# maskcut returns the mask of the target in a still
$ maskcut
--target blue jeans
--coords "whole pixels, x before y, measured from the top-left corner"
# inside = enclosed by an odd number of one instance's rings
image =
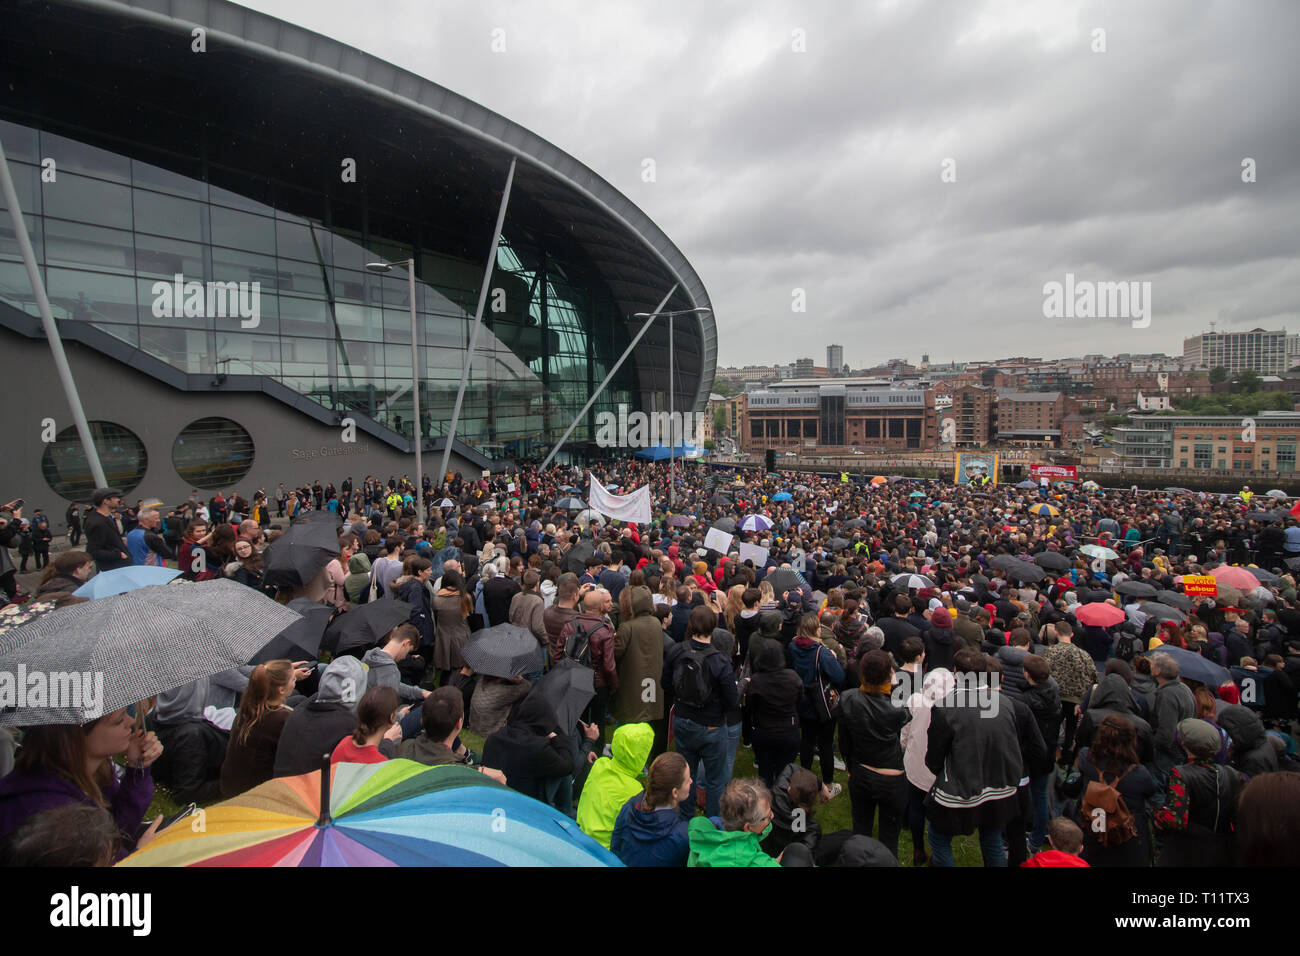
[[[739,745],[742,727],[741,723],[726,726],[726,779],[729,784],[733,774],[735,758]],[[725,789],[725,782],[718,790]]]
[[[1029,842],[1032,847],[1041,847],[1045,842],[1050,816],[1048,790],[1053,774],[1049,773],[1041,776],[1034,776],[1030,778],[1030,794],[1033,807],[1033,825],[1029,838]]]
[[[690,768],[697,768],[703,760],[705,771],[706,801],[705,812],[708,817],[720,816],[720,795],[729,779],[726,770],[727,748],[727,729],[723,727],[710,728],[691,720],[675,715],[673,724],[677,752],[681,754]],[[680,808],[684,816],[690,817],[695,814],[697,785],[700,781],[693,775],[690,793]]]
[[[979,838],[985,867],[1006,867],[1006,849],[1001,830],[979,828]],[[953,835],[942,832],[931,825],[929,833],[932,856],[932,865],[936,867],[955,867],[955,860],[952,849]]]

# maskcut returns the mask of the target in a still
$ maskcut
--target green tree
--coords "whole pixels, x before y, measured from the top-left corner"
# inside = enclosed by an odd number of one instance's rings
[[[706,439],[703,443],[703,447],[706,451],[710,452],[715,451],[716,445],[713,439]]]
[[[715,434],[724,434],[729,433],[727,408],[719,406],[714,410],[713,427]]]
[[[1236,381],[1236,387],[1237,391],[1249,394],[1257,392],[1260,386],[1260,376],[1258,372],[1252,369],[1246,369],[1239,374]]]
[[[739,392],[739,388],[731,382],[719,379],[715,379],[713,389],[716,393],[725,397],[731,397]]]
[[[1225,382],[1228,377],[1227,369],[1223,366],[1214,366],[1209,373],[1209,381],[1212,383],[1218,383]]]

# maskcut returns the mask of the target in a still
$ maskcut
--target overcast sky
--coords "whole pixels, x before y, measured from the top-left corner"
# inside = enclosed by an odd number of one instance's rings
[[[717,317],[720,365],[768,364],[809,356],[824,365],[826,344],[839,343],[855,369],[892,358],[954,360],[1182,350],[1182,337],[1208,329],[1300,328],[1300,4],[1293,0],[979,1],[777,2],[773,0],[616,2],[393,0],[246,0],[246,5],[345,42],[460,93],[541,135],[589,166],[642,208],[683,252],[706,284]],[[1067,271],[1079,282],[1150,281],[1150,326],[1134,329],[1132,318],[1043,318],[1045,282],[1064,281]],[[806,313],[793,313],[794,289],[805,290]],[[1254,159],[1256,183],[1242,182],[1245,158]],[[654,159],[654,182],[642,181],[646,158]]]

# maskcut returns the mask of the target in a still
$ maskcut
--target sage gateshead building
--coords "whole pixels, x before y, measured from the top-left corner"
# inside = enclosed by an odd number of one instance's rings
[[[341,43],[222,0],[9,0],[0,7],[0,136],[36,264],[106,478],[129,496],[179,501],[196,489],[239,489],[414,473],[415,441],[424,451],[426,473],[437,472],[466,363],[466,385],[450,451],[450,468],[466,474],[549,452],[576,421],[562,455],[592,451],[598,413],[617,409],[703,411],[714,380],[717,337],[704,285],[681,253],[645,214],[591,170],[538,136],[451,91]],[[7,453],[0,461],[0,494],[61,515],[63,500],[85,500],[93,481],[8,206],[0,200],[0,369],[6,388]],[[687,310],[698,313],[647,321],[636,314]],[[495,255],[492,244],[509,177],[511,183]],[[481,294],[483,321],[469,350]],[[409,261],[414,260],[414,333]],[[582,408],[614,372],[583,418]]]

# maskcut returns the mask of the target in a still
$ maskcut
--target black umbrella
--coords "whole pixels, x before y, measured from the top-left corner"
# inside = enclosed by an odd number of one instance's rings
[[[844,530],[849,531],[857,529],[865,529],[867,526],[867,522],[861,518],[855,518],[844,522],[841,528]]]
[[[1183,593],[1170,590],[1159,590],[1155,596],[1157,602],[1190,612],[1194,610],[1196,606],[1195,601],[1189,596]]]
[[[693,522],[693,518],[688,515],[678,514],[680,515],[673,515],[668,518],[667,523],[670,527],[682,528],[689,527]]]
[[[1251,511],[1246,514],[1246,518],[1267,523],[1272,523],[1281,522],[1283,519],[1282,513],[1277,509],[1272,511]]]
[[[581,575],[586,572],[586,560],[594,554],[594,547],[590,540],[584,538],[568,552],[563,559],[564,570]]]
[[[769,572],[764,579],[770,583],[775,594],[780,595],[788,591],[796,591],[801,590],[803,582],[794,570],[781,568]]]
[[[1155,602],[1147,602],[1139,605],[1139,610],[1151,617],[1161,621],[1173,621],[1181,623],[1187,621],[1187,615],[1179,609],[1163,603]]]
[[[832,551],[838,551],[846,549],[850,546],[850,542],[846,539],[842,537],[836,537],[829,540],[827,546]]]
[[[1048,573],[1039,566],[1025,562],[1019,562],[1015,565],[1005,569],[1009,579],[1025,582],[1036,583],[1048,577]]]
[[[556,500],[555,507],[560,509],[578,511],[587,508],[587,504],[580,498],[570,496]]]
[[[529,629],[509,624],[501,624],[475,632],[461,651],[465,661],[476,673],[502,678],[510,678],[541,671],[545,665],[542,647]]]
[[[711,501],[715,505],[728,508],[733,506],[733,500],[719,493],[712,496]]]
[[[1034,556],[1034,562],[1041,567],[1049,569],[1053,571],[1064,571],[1069,569],[1072,565],[1071,561],[1065,556],[1057,552],[1046,551],[1038,554]]]
[[[1258,567],[1251,566],[1247,568],[1262,584],[1270,584],[1279,580],[1279,576],[1271,572]]]
[[[537,695],[546,700],[556,714],[559,728],[573,732],[582,713],[595,695],[593,670],[575,661],[562,659],[535,684],[529,696]]]
[[[1159,589],[1145,582],[1129,580],[1121,583],[1115,586],[1114,591],[1120,594],[1137,597],[1154,597],[1159,593]]]
[[[731,517],[723,517],[713,522],[711,526],[727,533],[734,533],[736,529],[736,520]]]
[[[1213,687],[1218,687],[1231,680],[1231,675],[1227,669],[1212,662],[1198,653],[1174,646],[1164,645],[1147,652],[1148,656],[1158,653],[1169,654],[1179,664],[1179,677],[1200,682]]]
[[[314,579],[325,566],[339,555],[337,523],[325,521],[295,523],[264,551],[264,583],[278,587],[302,587]]]
[[[990,583],[989,579],[985,576],[981,574],[973,574],[970,578],[972,585],[985,588],[989,587]]]
[[[388,597],[358,606],[342,614],[333,621],[326,630],[321,645],[337,655],[359,647],[369,648],[377,645],[397,625],[408,622],[413,608],[411,603]]]
[[[0,657],[0,674],[63,675],[94,677],[93,693],[76,694],[72,683],[65,684],[68,694],[54,694],[42,701],[27,700],[24,707],[0,708],[0,725],[81,724],[151,696],[244,664],[300,616],[255,590],[228,579],[151,586],[66,607],[11,630],[6,636],[9,650]]]
[[[1083,589],[1076,592],[1079,602],[1083,604],[1105,601],[1110,599],[1111,593],[1108,591],[1096,589]]]
[[[1293,571],[1300,571],[1300,556],[1285,559],[1284,563],[1287,568]]]
[[[302,619],[290,625],[278,634],[260,651],[247,662],[253,665],[281,659],[296,661],[317,659],[324,632],[330,621],[332,609],[306,598],[296,598],[288,603],[288,608],[302,615]]]

